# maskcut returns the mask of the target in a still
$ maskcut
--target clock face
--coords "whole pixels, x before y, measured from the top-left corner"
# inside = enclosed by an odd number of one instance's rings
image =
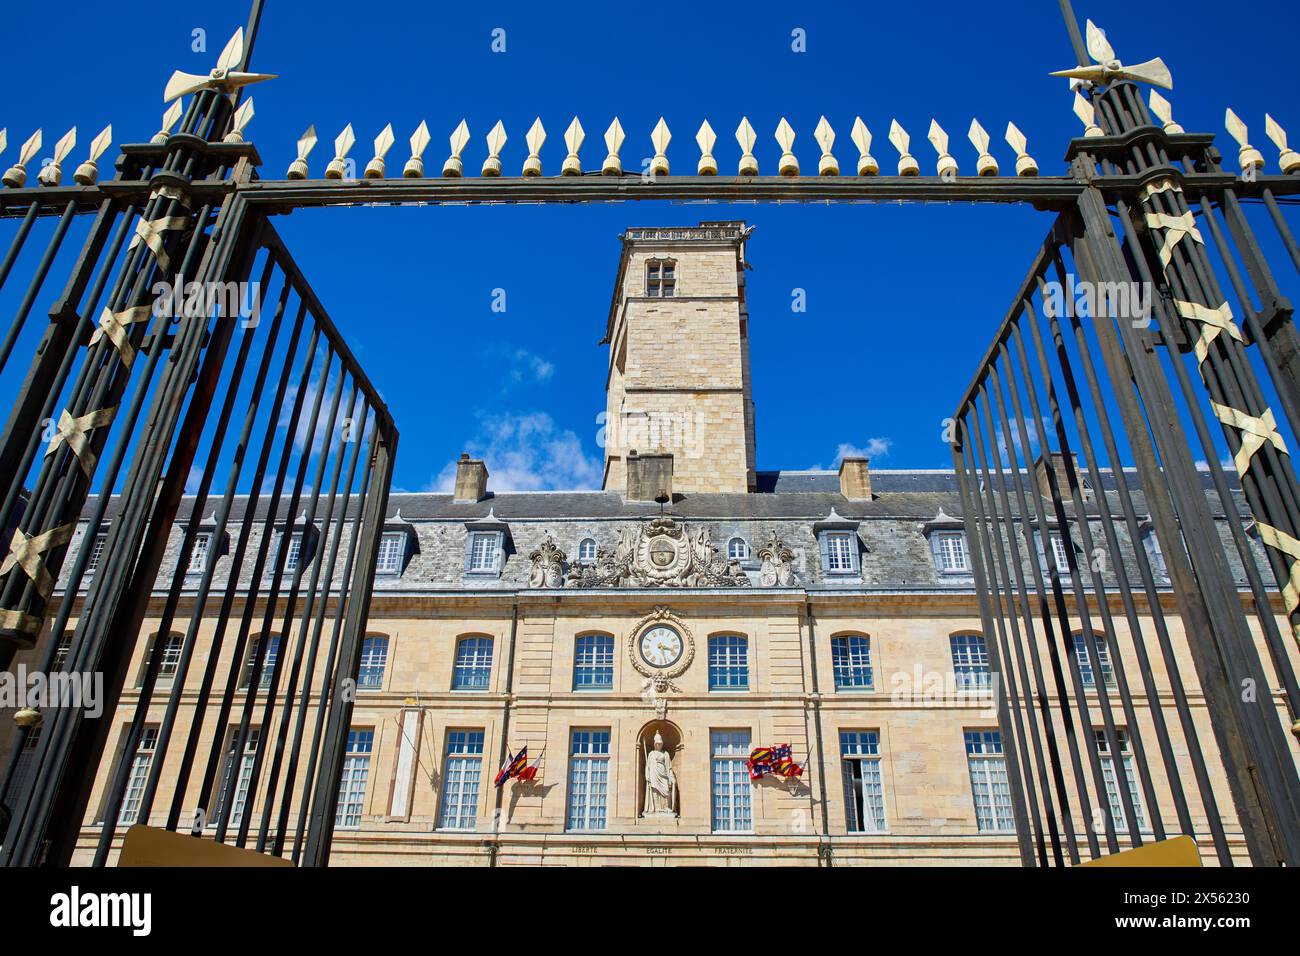
[[[668,668],[679,660],[683,651],[683,642],[679,633],[671,627],[664,625],[658,625],[648,630],[642,635],[640,643],[640,653],[646,663],[657,668]]]

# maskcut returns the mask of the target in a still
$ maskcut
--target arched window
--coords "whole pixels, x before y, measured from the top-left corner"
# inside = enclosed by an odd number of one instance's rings
[[[456,648],[452,690],[486,691],[489,687],[493,648],[493,638],[486,636],[470,636],[459,639]]]
[[[1096,678],[1088,648],[1083,632],[1075,632],[1071,637],[1072,648],[1078,665],[1082,685],[1086,688],[1095,688]],[[1091,636],[1102,678],[1107,687],[1114,686],[1114,677],[1112,669],[1108,643],[1104,635],[1093,632]]]
[[[184,640],[183,634],[173,632],[162,638],[162,649],[155,683],[159,685],[170,683],[176,676]],[[144,678],[150,665],[153,654],[157,652],[160,635],[155,635],[150,640],[139,675],[139,682],[143,685]]]
[[[259,688],[266,689],[270,687],[278,659],[281,640],[279,635],[270,635],[258,682]],[[256,663],[261,637],[255,637],[250,641],[240,684],[241,688],[247,688],[252,678],[253,671]]]
[[[588,565],[596,563],[597,555],[597,545],[594,539],[590,538],[585,538],[579,543],[577,559],[579,563]]]
[[[749,547],[746,541],[741,537],[737,536],[731,538],[728,543],[727,550],[728,558],[732,560],[743,561],[749,558]]]
[[[831,638],[832,666],[836,690],[871,690],[873,686],[873,674],[870,651],[870,638],[864,635],[842,635]]]
[[[971,632],[950,635],[950,646],[956,685],[959,689],[972,688],[987,688],[992,683],[987,648],[982,634]]]
[[[607,690],[613,688],[614,640],[612,636],[607,634],[585,634],[576,636],[575,645],[573,690]]]
[[[748,689],[748,638],[742,635],[723,634],[710,636],[708,641],[709,651],[709,687],[711,691],[735,691]]]
[[[358,688],[378,689],[382,687],[388,647],[388,637],[380,635],[369,635],[364,638],[357,684]]]

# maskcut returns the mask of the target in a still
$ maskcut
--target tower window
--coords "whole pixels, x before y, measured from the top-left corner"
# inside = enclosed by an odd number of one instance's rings
[[[661,297],[666,298],[675,296],[675,260],[651,260],[647,264],[646,296],[651,297]]]

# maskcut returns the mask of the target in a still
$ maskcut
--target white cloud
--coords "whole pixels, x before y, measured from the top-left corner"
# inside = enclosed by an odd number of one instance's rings
[[[599,488],[603,473],[602,460],[587,455],[578,436],[571,430],[560,428],[544,411],[520,414],[481,415],[479,434],[465,446],[473,457],[484,459],[489,472],[489,488],[493,491],[577,490]],[[454,461],[443,468],[424,490],[449,493],[454,485],[456,466]]]
[[[530,383],[542,383],[551,379],[555,368],[553,363],[525,349],[519,348],[514,351],[511,357],[511,367],[507,376],[509,383],[517,384]]]
[[[864,446],[859,446],[849,443],[840,443],[837,447],[834,459],[831,466],[832,470],[838,468],[841,461],[847,457],[865,457],[872,460],[888,457],[894,441],[887,437],[871,437]],[[810,466],[808,470],[814,471],[825,470],[821,463]]]

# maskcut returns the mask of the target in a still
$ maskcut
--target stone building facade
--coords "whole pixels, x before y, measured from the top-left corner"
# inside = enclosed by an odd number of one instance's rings
[[[846,459],[836,471],[757,471],[749,371],[743,224],[705,224],[693,229],[632,230],[625,236],[608,328],[610,421],[659,415],[658,432],[636,426],[607,442],[605,484],[601,491],[528,493],[494,492],[485,463],[462,457],[453,494],[393,494],[369,617],[332,864],[566,865],[929,864],[1016,865],[1018,857],[986,648],[953,472],[873,469],[864,459]],[[786,746],[801,775],[750,777],[748,759],[755,748]],[[87,860],[98,837],[110,760],[98,770],[79,857]],[[1122,630],[1100,637],[1107,659],[1137,670],[1131,636]],[[134,655],[132,674],[142,674],[165,596],[160,589]],[[1026,561],[1055,562],[1076,536],[1055,528]],[[497,770],[524,747],[533,778],[492,785]],[[1217,764],[1203,695],[1188,688],[1201,743]],[[236,787],[241,812],[259,814],[266,781]],[[1112,774],[1096,805],[1117,808],[1116,787],[1133,778],[1123,754],[1124,773]],[[220,578],[232,573],[222,541],[204,544]],[[183,802],[211,814],[213,798],[193,782]],[[135,762],[176,761],[184,741],[174,738],[167,753],[137,753]],[[1143,547],[1160,568],[1153,539],[1124,540],[1126,563]],[[195,666],[181,689],[182,726],[198,686]],[[201,730],[200,754],[230,732],[210,722]],[[1219,806],[1232,814],[1227,785],[1219,774],[1211,781]],[[129,686],[115,720],[124,728],[137,702]],[[1182,634],[1171,634],[1184,676],[1192,672]],[[226,642],[216,673],[241,673]],[[241,773],[248,755],[228,753],[224,773]],[[165,771],[155,808],[173,800]],[[156,692],[149,719],[160,719],[167,695]],[[1153,680],[1167,690],[1169,676],[1157,658]],[[1092,489],[1092,507],[1109,503],[1108,488]],[[1229,820],[1230,841],[1241,855],[1240,829]],[[304,541],[296,560],[318,560]],[[177,559],[172,554],[161,573],[169,581]],[[647,777],[672,781],[665,795]]]

